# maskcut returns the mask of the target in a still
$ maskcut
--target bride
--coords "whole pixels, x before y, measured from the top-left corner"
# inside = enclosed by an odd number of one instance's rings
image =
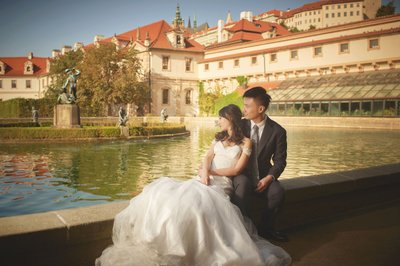
[[[204,160],[199,177],[185,181],[181,181],[166,177],[162,177],[146,186],[140,194],[132,199],[128,207],[115,216],[113,232],[113,245],[104,250],[102,254],[96,261],[96,266],[113,265],[196,265],[203,266],[216,265],[287,265],[291,264],[291,258],[282,248],[275,246],[257,235],[255,227],[248,218],[242,216],[239,209],[229,201],[229,196],[233,191],[232,180],[226,176],[210,176],[210,170],[217,174],[221,173],[240,173],[245,167],[251,152],[251,141],[243,136],[240,126],[242,114],[238,106],[232,104],[221,109],[219,113],[219,124],[221,131],[216,136]]]

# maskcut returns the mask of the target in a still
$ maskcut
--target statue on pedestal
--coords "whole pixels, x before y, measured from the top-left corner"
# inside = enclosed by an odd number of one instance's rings
[[[127,114],[123,107],[120,107],[119,110],[119,126],[126,126],[126,124],[128,120]]]
[[[70,69],[66,69],[65,72],[68,76],[61,90],[61,94],[59,95],[57,100],[57,104],[54,108],[54,116],[53,123],[55,127],[60,128],[75,128],[80,127],[80,111],[79,107],[76,103],[77,97],[76,90],[77,92],[77,80],[80,74],[80,71],[74,68]]]
[[[32,107],[32,120],[34,123],[38,123],[39,114],[38,110],[35,109],[35,107]]]
[[[68,75],[68,77],[65,82],[62,88],[62,92],[59,96],[57,102],[63,104],[68,104],[75,103],[77,99],[76,90],[77,92],[77,80],[80,74],[80,71],[74,68],[70,69],[66,69],[65,71]],[[69,90],[66,89],[69,87]]]

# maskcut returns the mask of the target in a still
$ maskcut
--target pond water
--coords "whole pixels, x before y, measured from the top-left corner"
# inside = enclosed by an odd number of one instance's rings
[[[99,204],[118,200],[129,199],[141,191],[144,185],[161,176],[169,176],[184,179],[194,176],[201,161],[218,128],[207,126],[192,126],[188,128],[191,132],[190,136],[165,139],[133,141],[90,142],[86,143],[18,144],[0,144],[0,216],[9,216]],[[396,131],[349,129],[288,127],[288,164],[281,178],[294,178],[305,176],[400,162],[400,132]]]

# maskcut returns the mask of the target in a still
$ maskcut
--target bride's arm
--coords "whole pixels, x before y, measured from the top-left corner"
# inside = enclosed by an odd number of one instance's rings
[[[201,182],[208,186],[209,182],[209,177],[210,173],[209,173],[211,165],[212,160],[214,156],[214,147],[215,143],[213,142],[210,147],[205,157],[201,168],[200,171]]]
[[[234,167],[226,168],[214,169],[210,172],[212,175],[227,176],[235,176],[241,173],[245,168],[249,159],[250,155],[250,153],[245,151],[251,150],[251,146],[252,144],[250,139],[245,137],[244,142],[244,143],[242,147],[243,151],[238,161]]]

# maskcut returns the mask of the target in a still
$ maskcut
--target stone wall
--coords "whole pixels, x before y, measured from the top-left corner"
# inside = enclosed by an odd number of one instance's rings
[[[9,265],[93,265],[94,261],[111,242],[112,227],[114,216],[128,205],[129,201],[120,202],[81,208],[62,210],[36,214],[0,218],[0,248],[2,252],[2,264]],[[351,212],[383,205],[400,199],[400,163],[382,166],[293,179],[281,180],[286,192],[286,201],[283,209],[278,218],[278,228],[283,229],[291,228],[347,214]]]

